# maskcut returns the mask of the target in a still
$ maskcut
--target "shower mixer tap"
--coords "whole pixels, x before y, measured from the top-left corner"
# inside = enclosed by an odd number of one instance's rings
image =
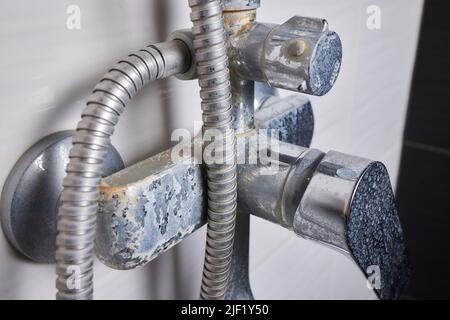
[[[381,163],[333,151],[327,153],[310,148],[315,125],[311,102],[302,94],[280,99],[275,88],[323,97],[336,83],[342,62],[342,44],[338,34],[329,30],[327,20],[295,16],[281,25],[256,22],[256,12],[260,0],[224,0],[223,20],[227,38],[227,52],[232,94],[230,101],[233,113],[233,127],[236,132],[237,158],[248,160],[248,152],[262,136],[271,143],[257,154],[271,154],[266,162],[240,163],[236,166],[237,202],[233,249],[225,299],[254,299],[248,276],[249,226],[250,214],[259,217],[288,229],[300,237],[315,241],[338,250],[352,259],[369,278],[376,267],[381,285],[373,288],[381,299],[399,299],[406,284],[409,271],[401,227],[387,170]],[[99,188],[98,206],[95,226],[95,253],[104,264],[114,269],[127,270],[144,265],[179,243],[207,223],[209,177],[190,151],[174,159],[179,150],[189,150],[194,141],[183,141],[183,147],[177,146],[102,179]],[[51,151],[53,164],[59,161],[58,178],[41,180],[40,186],[27,185],[34,173],[26,169],[51,146],[56,150],[68,142],[65,134],[42,143],[22,157],[5,185],[2,195],[2,226],[12,245],[34,261],[52,262],[55,248],[52,240],[56,235],[56,210],[61,202],[62,170],[70,153]],[[191,30],[181,30],[173,33],[168,41],[130,56],[142,69],[137,72],[129,68],[123,71],[131,74],[125,80],[135,95],[145,83],[140,73],[148,75],[148,80],[174,75],[183,80],[198,79],[200,65],[196,65],[200,41]],[[114,87],[107,86],[109,80],[119,81],[112,76],[122,76],[111,71],[93,96],[103,104],[126,105],[113,95],[100,96],[99,91],[113,92]],[[23,221],[35,221],[44,215],[53,222],[34,225],[48,241],[30,244],[30,229]],[[121,159],[112,147],[108,147],[108,160],[105,173],[122,169]],[[87,287],[80,290],[62,292],[60,298],[92,298],[92,290]],[[48,183],[53,196],[45,199],[32,192]],[[33,197],[46,206],[34,208],[42,214],[35,215],[28,205]],[[152,71],[143,61],[142,55],[149,55],[156,62]],[[117,122],[115,110],[111,107],[107,121]],[[87,266],[86,279],[92,283],[92,266]],[[199,9],[202,1],[190,0],[190,6]],[[88,115],[95,116],[98,111],[88,105]],[[58,245],[76,240],[58,238]],[[77,178],[79,186],[94,187]],[[102,122],[101,131],[113,134]],[[193,20],[202,16],[193,10]],[[85,122],[80,131],[90,129]],[[115,92],[120,97],[123,87]],[[17,198],[25,205],[17,206]],[[72,170],[82,170],[72,164]],[[79,222],[87,225],[92,220]],[[72,151],[71,158],[79,154]],[[76,215],[72,207],[69,214]],[[210,13],[214,10],[201,8]]]

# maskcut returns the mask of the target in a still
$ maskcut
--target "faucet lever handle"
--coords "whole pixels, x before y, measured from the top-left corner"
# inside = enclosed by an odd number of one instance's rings
[[[366,275],[377,294],[382,299],[399,299],[406,286],[409,274],[409,267],[402,229],[389,176],[386,167],[381,163],[368,160],[332,151],[327,154],[319,164],[308,185],[295,214],[293,228],[296,234],[302,237],[314,240],[338,249],[349,255],[357,264]]]

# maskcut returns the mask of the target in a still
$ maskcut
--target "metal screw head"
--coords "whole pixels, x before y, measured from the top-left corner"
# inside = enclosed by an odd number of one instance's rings
[[[340,70],[342,59],[342,43],[336,32],[328,31],[328,23],[322,19],[309,18],[296,16],[281,25],[273,27],[265,41],[264,57],[264,75],[270,85],[275,87],[318,96],[322,96],[329,92],[334,85]]]
[[[291,57],[298,58],[296,57],[301,57],[306,50],[307,46],[307,45],[304,40],[300,39],[295,39],[291,41],[288,46],[288,53]]]

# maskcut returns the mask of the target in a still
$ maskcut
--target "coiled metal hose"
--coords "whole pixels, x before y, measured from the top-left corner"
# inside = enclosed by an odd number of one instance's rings
[[[70,160],[66,168],[66,176],[63,183],[64,188],[61,197],[61,205],[58,212],[57,235],[56,265],[57,278],[56,283],[58,299],[93,299],[93,279],[94,243],[98,202],[100,194],[99,187],[105,154],[116,125],[128,102],[148,83],[157,79],[185,72],[189,68],[191,61],[190,52],[187,46],[180,39],[167,42],[147,47],[130,55],[110,69],[93,91],[82,114],[82,119],[78,124],[76,133],[73,138],[73,147],[70,152]]]
[[[201,92],[204,130],[204,136],[208,136],[212,130],[216,140],[224,143],[219,146],[215,141],[215,152],[223,154],[223,161],[207,162],[208,192],[208,224],[206,250],[201,291],[201,299],[224,299],[227,290],[232,257],[236,214],[236,173],[235,136],[232,122],[231,91],[229,76],[226,38],[223,21],[221,1],[216,0],[188,0],[191,8],[191,19],[193,24],[194,47]],[[216,133],[221,133],[219,138]]]

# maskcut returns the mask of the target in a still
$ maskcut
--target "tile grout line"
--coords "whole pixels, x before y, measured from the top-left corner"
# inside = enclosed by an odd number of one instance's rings
[[[404,143],[405,146],[425,151],[450,157],[450,149],[443,148],[431,145],[427,145],[422,143],[414,142],[409,140],[405,140]]]

